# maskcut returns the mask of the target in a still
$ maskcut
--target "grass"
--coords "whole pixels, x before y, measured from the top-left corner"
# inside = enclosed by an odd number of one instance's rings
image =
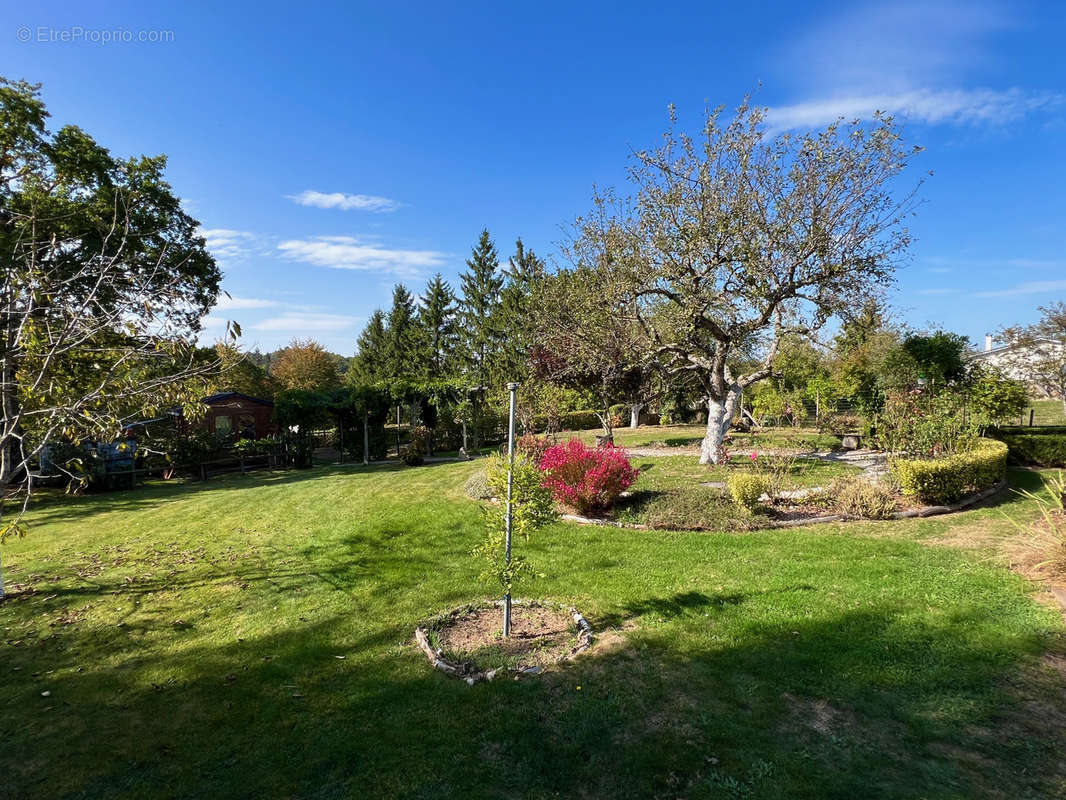
[[[731,448],[778,448],[827,450],[839,447],[840,438],[832,435],[820,433],[813,429],[803,428],[773,428],[753,433],[730,432],[727,438],[727,446]],[[704,425],[669,425],[665,426],[641,426],[635,429],[625,427],[613,429],[615,444],[620,447],[687,447],[698,446],[703,439],[706,429]],[[601,428],[585,431],[559,433],[560,439],[576,436],[588,444],[594,443],[596,436],[602,434]]]
[[[978,529],[985,538],[1014,534],[1004,515],[1026,520],[1037,513],[1030,500],[1003,495],[996,506],[944,518],[730,534],[640,531],[557,524],[516,545],[540,575],[523,593],[578,606],[603,634],[591,653],[537,679],[468,686],[431,671],[410,640],[416,622],[486,595],[468,552],[481,536],[480,511],[461,491],[476,462],[420,467],[347,467],[218,479],[204,486],[169,485],[45,504],[32,511],[30,536],[2,548],[11,599],[1,605],[0,798],[340,798],[681,797],[696,798],[1045,798],[1066,796],[1066,722],[1061,673],[1051,668],[1066,651],[1062,614],[1034,601],[1034,587],[984,551],[941,546]],[[660,481],[673,468],[657,460],[645,479]],[[1012,479],[1035,489],[1039,475],[1018,471]]]
[[[1066,415],[1064,411],[1062,401],[1057,399],[1046,399],[1044,400],[1034,400],[1030,405],[1034,412],[1034,425],[1043,426],[1066,426]],[[1023,413],[1024,424],[1028,425],[1028,409]]]

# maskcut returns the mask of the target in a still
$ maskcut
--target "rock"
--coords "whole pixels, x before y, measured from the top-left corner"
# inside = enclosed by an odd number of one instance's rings
[[[858,435],[844,435],[842,438],[841,445],[844,450],[858,450],[861,446],[861,437]]]

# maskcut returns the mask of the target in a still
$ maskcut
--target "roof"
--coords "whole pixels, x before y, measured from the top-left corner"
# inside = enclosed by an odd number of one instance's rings
[[[997,355],[1025,347],[1031,348],[1032,345],[1057,344],[1056,340],[1049,338],[1038,338],[1026,343],[1010,343],[985,350],[981,350],[971,351],[967,357],[970,360],[976,360],[991,356]]]
[[[251,396],[238,392],[231,391],[229,392],[222,392],[210,395],[202,399],[202,402],[208,405],[214,405],[223,401],[239,398],[263,405],[273,407],[274,403],[268,400]]]

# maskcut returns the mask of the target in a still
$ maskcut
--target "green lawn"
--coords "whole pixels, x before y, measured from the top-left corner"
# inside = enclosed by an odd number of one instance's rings
[[[1033,400],[1029,407],[1034,410],[1034,425],[1049,426],[1066,426],[1066,417],[1064,413],[1062,401],[1057,399]],[[1023,415],[1024,424],[1028,424],[1028,408]]]
[[[558,602],[574,602],[603,633],[596,648],[556,673],[469,687],[432,671],[410,641],[415,622],[484,595],[468,552],[480,536],[480,510],[462,491],[477,462],[422,467],[322,468],[296,473],[219,479],[204,486],[160,486],[57,503],[33,511],[30,537],[2,548],[11,599],[0,605],[0,798],[552,798],[556,797],[769,798],[1044,798],[1065,796],[1066,707],[1061,678],[1042,654],[1066,652],[1062,614],[1034,600],[1033,587],[985,551],[944,546],[943,541],[1012,535],[1003,513],[1026,519],[1034,510],[1018,497],[954,517],[731,534],[656,532],[557,524],[519,545],[541,575],[527,593]],[[1020,471],[1014,478],[1033,487],[1038,476]]]
[[[727,445],[731,448],[778,448],[830,450],[840,445],[839,437],[804,428],[774,428],[752,433],[731,432],[728,436]],[[616,445],[620,447],[685,447],[698,446],[706,431],[705,425],[668,425],[664,426],[641,426],[635,430],[627,427],[616,428],[613,432]],[[590,444],[594,442],[597,435],[602,434],[602,429],[559,433],[559,439],[575,436]]]

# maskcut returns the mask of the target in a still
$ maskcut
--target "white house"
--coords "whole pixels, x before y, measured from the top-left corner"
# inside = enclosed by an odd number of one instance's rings
[[[967,358],[968,362],[983,364],[997,369],[1006,376],[1027,383],[1034,392],[1044,396],[1054,396],[1058,391],[1046,379],[1049,362],[1062,361],[1063,343],[1050,339],[1040,339],[1024,344],[1007,344],[996,346],[992,334],[986,334],[984,350],[971,352]]]

